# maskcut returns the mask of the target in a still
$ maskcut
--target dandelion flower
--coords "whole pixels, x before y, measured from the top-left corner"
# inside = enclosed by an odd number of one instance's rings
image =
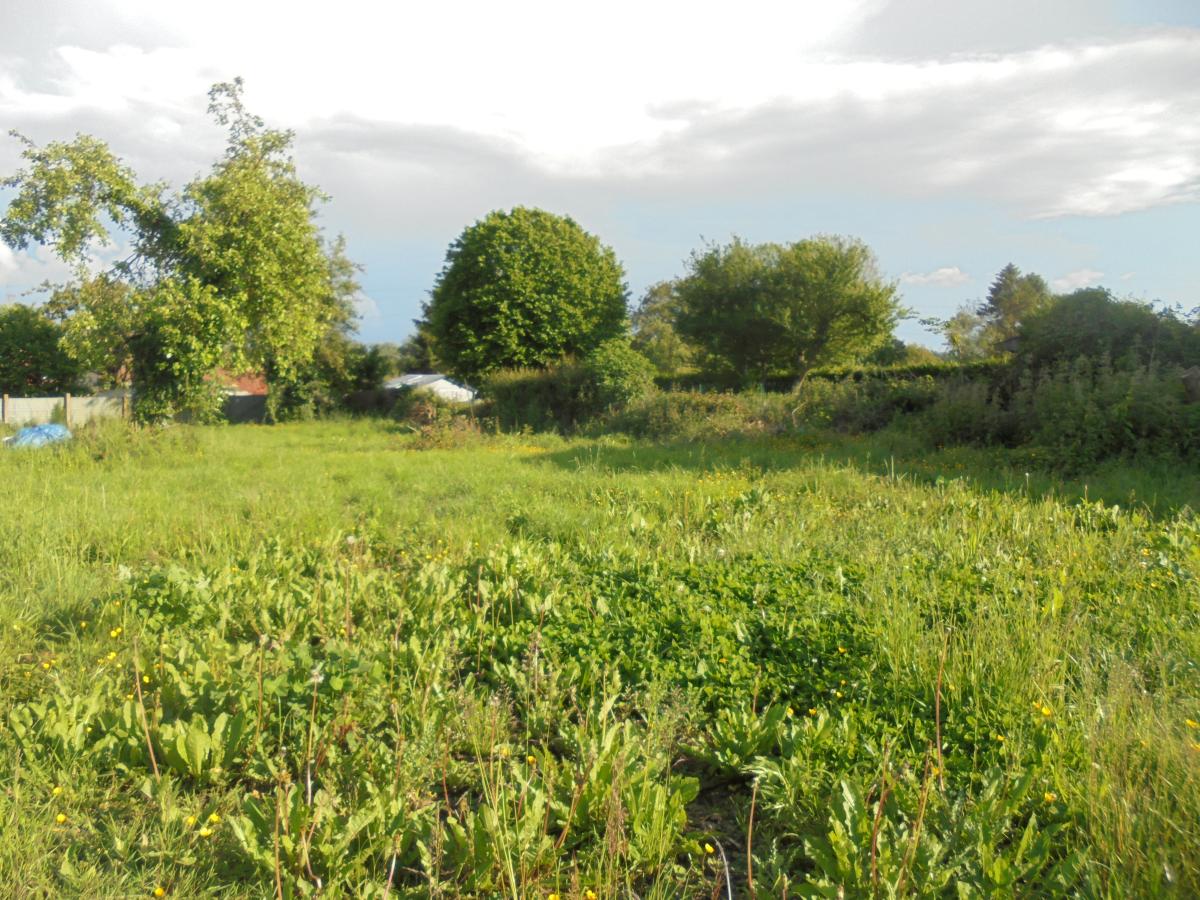
[[[64,813],[60,813],[55,816],[56,823],[61,825],[67,823],[67,817]]]
[[[1050,804],[1054,803],[1058,800],[1056,793],[1050,791],[1046,791],[1043,796],[1045,803]]]

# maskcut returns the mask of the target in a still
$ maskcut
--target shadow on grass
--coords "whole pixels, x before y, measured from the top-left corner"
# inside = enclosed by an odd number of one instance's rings
[[[1083,473],[1064,475],[1055,472],[1048,454],[1039,450],[967,447],[927,448],[903,433],[853,437],[836,434],[794,436],[732,437],[698,441],[667,441],[600,439],[538,456],[533,462],[550,464],[566,469],[589,469],[616,473],[701,472],[737,468],[774,472],[819,466],[850,469],[862,474],[930,486],[950,479],[963,479],[982,492],[997,492],[1040,499],[1050,497],[1068,502],[1089,501],[1135,509],[1152,518],[1169,517],[1185,509],[1200,511],[1200,466],[1169,460],[1114,460]]]

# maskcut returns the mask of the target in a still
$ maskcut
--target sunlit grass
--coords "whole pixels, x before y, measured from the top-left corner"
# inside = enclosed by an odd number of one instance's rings
[[[953,895],[956,882],[980,892],[1125,896],[1200,892],[1200,672],[1200,543],[1194,475],[1117,465],[1067,484],[1045,475],[1027,455],[958,449],[924,456],[897,437],[861,442],[831,436],[673,445],[531,436],[472,439],[459,448],[415,450],[412,436],[381,422],[331,422],[278,427],[185,428],[88,434],[68,450],[0,454],[6,513],[0,521],[0,876],[27,894],[190,895],[216,889],[252,896],[315,890],[405,896],[709,896],[728,869],[737,893],[801,896],[808,890]]]

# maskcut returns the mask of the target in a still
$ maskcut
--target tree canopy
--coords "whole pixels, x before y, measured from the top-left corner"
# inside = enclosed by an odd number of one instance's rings
[[[546,365],[568,355],[583,355],[603,342],[626,332],[627,296],[623,270],[612,251],[571,219],[538,209],[518,207],[510,211],[494,211],[467,228],[451,246],[425,309],[425,322],[436,356],[456,374],[474,383],[498,368]]]
[[[212,87],[209,113],[229,130],[226,153],[208,172],[174,195],[162,184],[139,185],[134,174],[103,142],[86,135],[40,147],[21,137],[26,168],[2,182],[18,191],[0,224],[0,237],[17,250],[40,242],[77,269],[80,277],[57,293],[49,306],[64,320],[64,345],[79,359],[99,368],[132,373],[137,412],[147,418],[211,405],[213,391],[208,377],[217,366],[260,369],[277,385],[297,379],[330,328],[343,327],[353,313],[348,299],[357,288],[342,242],[325,243],[314,218],[322,193],[299,180],[291,154],[293,133],[270,128],[243,107],[241,79]],[[126,234],[133,252],[96,278],[85,275],[85,263],[96,246],[110,241],[110,228]]]
[[[1036,369],[1082,357],[1095,359],[1106,358],[1117,368],[1133,368],[1150,365],[1186,367],[1200,365],[1200,327],[1190,325],[1171,310],[1157,310],[1139,301],[1118,299],[1106,288],[1084,288],[1059,298],[1055,303],[1030,316],[1021,327],[1017,360],[1021,365]]]
[[[1054,304],[1055,297],[1042,277],[1035,273],[1024,273],[1012,263],[1008,263],[997,275],[990,286],[987,296],[981,303],[964,306],[942,326],[952,355],[960,359],[984,358],[1010,352],[1011,340],[1016,337],[1024,323]]]
[[[674,374],[693,361],[694,350],[677,331],[675,324],[678,317],[678,300],[673,282],[663,281],[652,285],[647,289],[631,316],[632,346],[652,362],[660,373],[667,375]]]
[[[679,307],[677,329],[713,360],[740,374],[744,380],[764,377],[773,372],[788,372],[802,376],[814,367],[855,361],[887,342],[901,313],[895,285],[881,279],[872,253],[860,240],[822,236],[787,244],[748,244],[736,238],[727,246],[712,246],[691,256],[687,274],[675,284]]]
[[[0,305],[0,392],[16,395],[34,396],[51,393],[55,394],[72,390],[79,382],[82,374],[79,364],[64,351],[60,344],[61,328],[40,310],[21,304]]]

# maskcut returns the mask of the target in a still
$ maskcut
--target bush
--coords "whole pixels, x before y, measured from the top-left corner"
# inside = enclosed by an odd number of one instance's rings
[[[588,355],[583,364],[586,401],[596,412],[619,407],[652,393],[655,389],[654,377],[656,368],[644,355],[633,349],[627,338],[616,338],[603,343]]]
[[[1026,370],[1043,370],[1049,366],[1072,363],[1081,356],[1097,362],[1106,357],[1116,369],[1128,370],[1151,365],[1164,366],[1176,365],[1185,367],[1200,364],[1200,329],[1181,320],[1169,311],[1157,311],[1140,302],[1117,299],[1106,289],[1092,288],[1077,291],[1058,300],[1055,304],[1030,319],[1021,329],[1016,361]]]
[[[587,377],[583,367],[573,362],[568,361],[548,368],[516,368],[499,370],[491,375],[484,384],[483,392],[490,402],[488,413],[496,419],[500,427],[507,429],[527,427],[537,430],[568,431],[587,418],[589,410],[584,398],[584,393]]]

